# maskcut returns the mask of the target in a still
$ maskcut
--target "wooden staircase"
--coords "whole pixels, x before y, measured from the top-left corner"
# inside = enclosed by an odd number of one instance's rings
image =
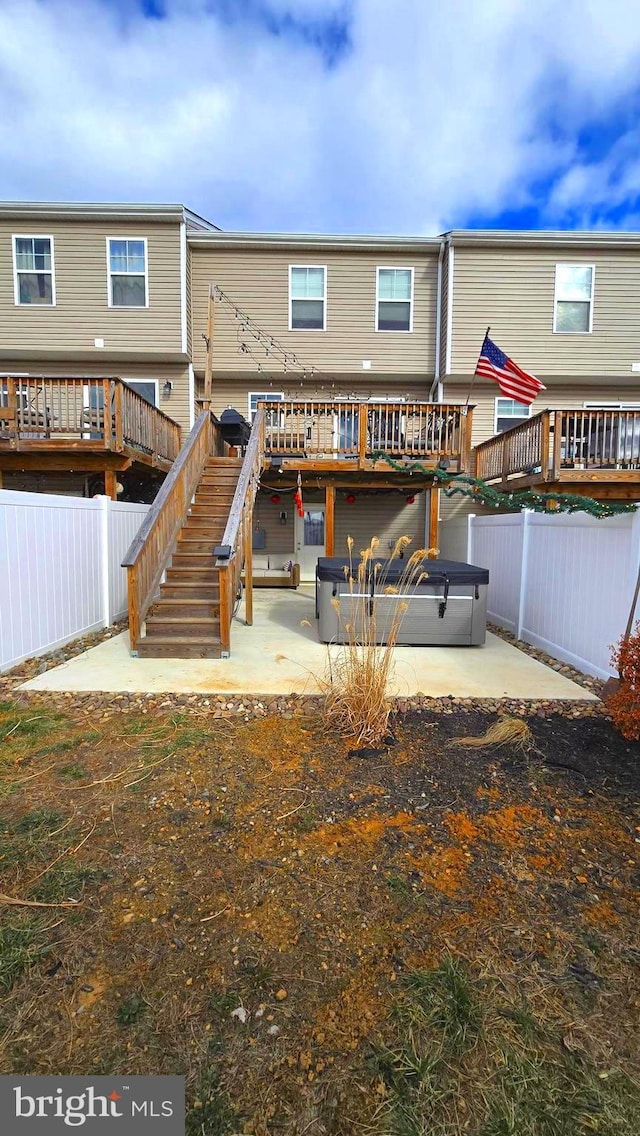
[[[193,502],[178,536],[176,548],[166,572],[166,581],[160,584],[160,598],[155,602],[146,618],[146,636],[139,640],[138,652],[141,657],[198,658],[221,658],[219,570],[212,555],[213,547],[221,544],[242,465],[242,459],[230,457],[209,457],[206,462]]]

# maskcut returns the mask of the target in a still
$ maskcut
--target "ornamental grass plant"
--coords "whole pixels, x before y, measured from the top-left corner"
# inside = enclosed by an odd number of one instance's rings
[[[387,582],[391,562],[402,559],[412,539],[408,536],[399,536],[389,558],[379,558],[380,539],[374,536],[356,560],[353,555],[354,540],[350,535],[347,539],[349,562],[345,569],[345,588],[331,601],[337,613],[343,642],[329,647],[327,654],[327,670],[322,684],[325,696],[325,718],[330,727],[359,746],[378,746],[388,733],[388,723],[392,707],[389,693],[398,636],[408,607],[408,597],[416,586],[428,578],[429,574],[424,567],[425,559],[437,556],[439,549],[417,549],[407,559],[399,579],[391,584]],[[379,612],[379,604],[371,602],[372,584],[377,596],[395,596],[394,603],[384,605],[383,614]]]

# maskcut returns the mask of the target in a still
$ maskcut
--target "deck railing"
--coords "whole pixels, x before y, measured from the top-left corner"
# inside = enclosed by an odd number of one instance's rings
[[[317,460],[337,458],[363,462],[379,451],[397,458],[410,458],[435,461],[446,459],[459,463],[461,468],[467,468],[470,451],[472,408],[459,405],[416,402],[375,402],[304,400],[263,401],[265,413],[265,452],[270,455],[300,456]]]
[[[0,448],[19,449],[59,447],[66,441],[85,448],[118,451],[125,449],[137,452],[141,458],[166,469],[180,452],[181,430],[177,423],[151,404],[119,378],[44,376],[0,377]]]
[[[132,653],[136,652],[144,620],[155,597],[162,575],[170,560],[179,533],[208,458],[224,455],[225,449],[219,425],[210,411],[203,411],[199,416],[177,459],[173,464],[122,563],[127,570],[128,582],[128,603],[130,646]]]
[[[259,487],[264,455],[265,433],[265,409],[260,405],[253,419],[252,428],[220,548],[224,553],[216,562],[219,572],[220,604],[220,636],[222,657],[226,657],[230,651],[231,622],[236,598],[240,594],[242,572],[245,567],[245,613],[247,623],[252,624],[253,601],[251,577],[252,539],[252,519],[254,503]]]
[[[501,481],[504,486],[512,478],[525,476],[544,481],[558,481],[563,471],[640,469],[640,410],[557,409],[544,411],[475,447],[476,475],[486,481]]]

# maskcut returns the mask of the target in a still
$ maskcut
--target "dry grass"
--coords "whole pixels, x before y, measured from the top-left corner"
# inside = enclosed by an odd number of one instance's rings
[[[331,728],[359,745],[379,745],[387,733],[391,707],[389,695],[395,648],[402,623],[408,607],[406,597],[414,587],[427,577],[423,565],[425,559],[436,555],[437,549],[418,549],[412,553],[398,582],[394,584],[384,584],[391,561],[403,556],[411,541],[409,536],[401,536],[397,541],[388,560],[378,558],[379,538],[373,537],[356,562],[353,558],[353,537],[347,537],[349,565],[345,572],[348,595],[333,600],[344,639],[337,654],[328,653],[327,674],[323,683],[325,696],[325,717]],[[372,582],[376,584],[376,591],[399,597],[386,618],[380,621],[375,606],[370,603],[369,595]]]
[[[481,749],[490,748],[499,748],[505,745],[509,745],[518,752],[524,754],[529,753],[536,748],[532,732],[524,720],[506,716],[501,718],[482,735],[477,737],[466,737],[454,739],[448,744],[452,746],[462,746]]]

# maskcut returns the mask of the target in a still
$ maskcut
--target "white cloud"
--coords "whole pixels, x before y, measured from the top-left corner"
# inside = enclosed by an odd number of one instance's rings
[[[605,117],[630,98],[639,81],[640,13],[634,0],[537,0],[448,0],[262,0],[278,17],[289,14],[301,20],[350,13],[350,49],[328,70],[320,53],[299,37],[269,36],[259,21],[222,21],[204,0],[168,0],[166,20],[148,20],[111,0],[0,0],[0,192],[3,197],[91,200],[182,200],[225,227],[396,232],[429,232],[530,203],[533,184],[554,180],[547,221],[555,224],[568,211],[582,210],[594,225],[615,193],[637,193],[639,177],[633,147],[621,145],[614,158],[591,164],[578,153],[575,137],[592,120]]]

